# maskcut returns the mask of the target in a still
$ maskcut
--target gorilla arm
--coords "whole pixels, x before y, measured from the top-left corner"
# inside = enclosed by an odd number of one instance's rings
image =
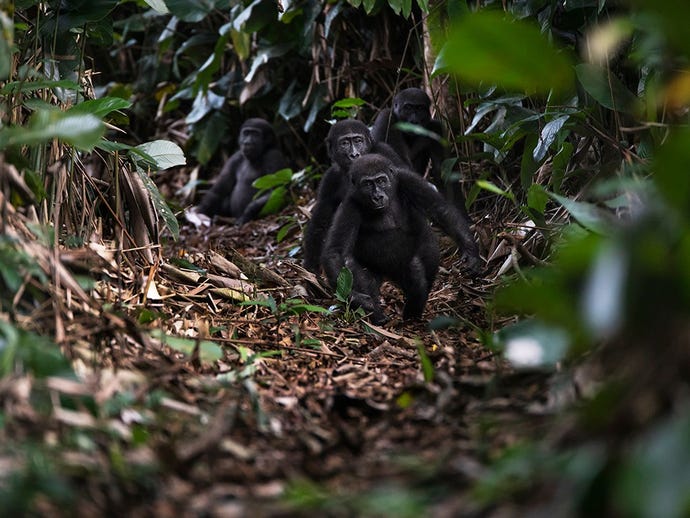
[[[479,255],[478,247],[470,230],[469,221],[465,215],[445,200],[443,196],[428,182],[410,171],[400,170],[397,173],[398,189],[400,194],[421,211],[455,241],[461,252],[461,260],[474,276],[481,271],[481,259]]]
[[[337,285],[337,278],[342,268],[348,265],[349,260],[353,257],[355,244],[362,221],[362,214],[351,199],[347,198],[336,211],[335,217],[328,233],[322,259],[327,278],[331,286],[335,289]]]

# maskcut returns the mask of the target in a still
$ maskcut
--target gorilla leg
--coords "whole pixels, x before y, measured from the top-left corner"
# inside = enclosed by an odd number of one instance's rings
[[[371,314],[371,319],[374,324],[383,324],[387,319],[379,303],[380,288],[382,279],[355,261],[347,261],[347,266],[353,274],[353,286],[350,298],[352,305],[356,308],[361,308],[366,312]]]
[[[403,292],[405,301],[402,315],[404,320],[415,319],[421,318],[428,297],[431,284],[429,281],[423,260],[420,256],[415,256],[410,263],[404,277],[401,279],[400,286]]]
[[[413,258],[408,267],[407,271],[400,282],[405,298],[405,305],[403,311],[403,319],[414,319],[421,318],[428,296],[439,268],[440,256],[437,237],[431,230],[427,230],[421,242],[418,252]]]

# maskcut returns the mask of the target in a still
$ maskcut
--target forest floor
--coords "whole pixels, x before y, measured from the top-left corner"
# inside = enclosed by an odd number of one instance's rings
[[[180,241],[168,244],[163,257],[184,259],[219,277],[231,275],[216,256],[247,260],[265,270],[248,274],[256,289],[248,306],[178,282],[158,288],[176,296],[167,298],[159,307],[167,316],[166,328],[182,335],[208,337],[224,346],[224,359],[210,366],[183,355],[147,362],[147,378],[161,380],[151,384],[192,408],[190,416],[173,418],[165,425],[170,441],[163,445],[168,463],[155,504],[143,501],[141,511],[154,509],[155,516],[176,515],[182,508],[193,514],[252,516],[305,515],[354,516],[466,516],[483,509],[469,490],[486,472],[486,463],[506,446],[540,433],[547,398],[544,376],[511,372],[500,357],[481,344],[479,334],[491,328],[484,305],[495,287],[493,271],[472,280],[457,270],[457,256],[450,241],[444,238],[441,270],[430,296],[423,322],[402,323],[400,292],[386,283],[382,292],[390,322],[378,328],[337,308],[332,315],[304,309],[296,299],[327,309],[336,302],[332,294],[316,285],[313,277],[299,266],[299,256],[290,258],[300,239],[298,226],[278,245],[275,237],[285,219],[273,216],[238,227],[218,224],[207,230],[183,225]],[[453,325],[429,326],[439,316]],[[275,301],[275,307],[254,303],[268,297]]]
[[[36,440],[53,449],[58,482],[65,476],[78,491],[67,498],[66,508],[55,507],[60,498],[38,499],[36,514],[92,516],[114,515],[143,516],[486,516],[487,506],[475,484],[486,477],[491,460],[506,448],[527,438],[544,437],[550,419],[548,378],[541,373],[513,371],[499,355],[482,344],[482,338],[512,320],[499,321],[487,307],[501,269],[510,263],[516,240],[506,240],[486,222],[477,226],[483,256],[491,258],[481,276],[468,279],[457,267],[457,253],[448,238],[442,238],[442,265],[421,322],[401,322],[402,299],[397,288],[385,283],[382,292],[390,322],[378,328],[344,310],[332,294],[300,266],[300,225],[295,225],[278,244],[276,236],[286,221],[303,223],[304,215],[292,209],[239,227],[230,224],[199,228],[184,222],[178,240],[164,243],[160,264],[143,272],[96,247],[64,251],[61,263],[99,273],[94,296],[75,302],[78,290],[66,273],[41,288],[56,290],[51,303],[38,307],[24,325],[29,328],[52,329],[78,375],[79,383],[52,376],[41,386],[26,375],[9,380],[0,388],[7,424],[3,432],[16,443]],[[8,211],[9,224],[33,246],[26,216]],[[30,392],[33,383],[34,393],[43,385],[53,403],[48,416]],[[4,454],[0,463],[14,469],[23,463],[15,454]],[[511,510],[503,507],[488,514],[507,516]],[[169,337],[187,339],[182,345]]]

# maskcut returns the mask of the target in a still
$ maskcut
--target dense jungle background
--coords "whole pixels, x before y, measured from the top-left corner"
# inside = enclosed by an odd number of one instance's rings
[[[3,516],[566,516],[690,517],[690,152],[690,39],[686,36],[690,7],[678,0],[59,0],[0,2],[0,509]],[[442,238],[442,265],[422,322],[401,322],[401,293],[386,283],[382,293],[391,322],[377,327],[348,305],[346,285],[335,292],[301,266],[301,236],[328,160],[324,139],[332,121],[353,116],[369,124],[399,89],[424,87],[445,130],[445,177],[461,184],[484,262],[480,277],[464,277],[452,241]],[[292,169],[262,180],[274,194],[263,218],[239,227],[226,219],[198,228],[184,217],[235,148],[241,122],[257,115],[272,122]]]

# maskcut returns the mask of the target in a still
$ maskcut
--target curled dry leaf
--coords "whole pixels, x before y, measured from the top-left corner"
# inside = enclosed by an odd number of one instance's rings
[[[235,279],[246,278],[243,274],[239,267],[215,251],[209,251],[209,263],[215,268],[230,277]]]

